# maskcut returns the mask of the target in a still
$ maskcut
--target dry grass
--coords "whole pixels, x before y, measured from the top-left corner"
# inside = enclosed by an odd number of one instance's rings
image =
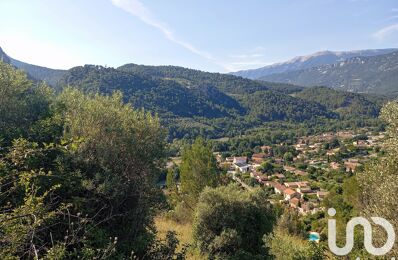
[[[192,240],[192,225],[189,223],[182,224],[174,222],[173,220],[166,219],[166,218],[162,216],[158,216],[155,218],[155,222],[156,228],[158,232],[158,238],[163,239],[164,239],[167,232],[168,231],[175,231],[180,242],[180,244],[191,244]]]
[[[178,223],[172,220],[166,218],[160,215],[155,218],[155,225],[158,232],[157,236],[160,239],[164,239],[166,235],[167,231],[175,231],[180,242],[178,250],[180,250],[184,244],[192,244],[192,223]],[[192,260],[198,260],[205,258],[198,253],[197,250],[189,250],[187,254],[187,259]]]

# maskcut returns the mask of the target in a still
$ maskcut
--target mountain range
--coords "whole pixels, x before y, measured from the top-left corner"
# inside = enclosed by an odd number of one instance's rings
[[[398,49],[378,49],[374,50],[365,50],[341,52],[324,51],[315,53],[307,56],[300,56],[286,62],[276,64],[253,70],[240,71],[231,74],[253,79],[292,84],[309,87],[316,86],[325,86],[351,92],[396,95],[398,94],[398,61],[397,57]]]
[[[391,53],[398,50],[398,49],[390,48],[388,49],[358,50],[352,51],[322,51],[314,53],[309,55],[296,57],[285,62],[277,63],[259,68],[257,69],[243,70],[231,73],[233,75],[239,76],[251,79],[259,79],[268,75],[288,72],[302,70],[324,65],[336,63],[350,58],[362,56],[363,57],[374,56]]]
[[[398,95],[398,51],[381,55],[364,57],[360,56],[347,59],[336,63],[314,67],[307,69],[282,73],[268,75],[260,78],[262,80],[272,81],[286,83],[297,84],[303,86],[325,86],[346,91],[364,93],[371,93],[393,95]]]

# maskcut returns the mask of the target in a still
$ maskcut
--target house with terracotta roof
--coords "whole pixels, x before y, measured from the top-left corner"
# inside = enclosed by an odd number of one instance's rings
[[[268,181],[269,180],[269,176],[268,176],[264,174],[256,176],[256,180],[257,178],[258,182],[263,183],[264,181]]]
[[[306,194],[311,193],[313,192],[311,188],[312,187],[300,187],[295,190],[302,195]]]
[[[233,163],[236,164],[246,164],[247,162],[247,157],[234,157],[233,159]]]
[[[284,184],[286,187],[294,189],[299,187],[298,183],[296,182],[285,182]]]
[[[285,182],[284,184],[286,187],[294,189],[299,188],[307,187],[309,186],[309,182],[307,181],[299,181],[295,182]]]
[[[251,160],[256,163],[261,164],[263,161],[264,163],[264,161],[267,156],[267,154],[263,153],[256,153],[252,155]]]
[[[299,198],[302,196],[299,193],[294,190],[290,188],[286,188],[283,192],[284,198],[286,200],[291,200],[293,198]]]
[[[276,182],[275,182],[271,185],[273,185],[275,193],[278,194],[283,194],[284,192],[287,188],[283,185]]]
[[[300,199],[296,198],[292,198],[289,202],[290,202],[290,205],[291,207],[296,209],[300,207]]]

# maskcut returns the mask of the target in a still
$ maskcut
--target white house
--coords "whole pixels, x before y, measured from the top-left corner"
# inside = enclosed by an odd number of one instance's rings
[[[251,165],[249,165],[245,163],[234,163],[235,167],[235,169],[239,171],[240,172],[245,173],[250,171],[251,169]]]

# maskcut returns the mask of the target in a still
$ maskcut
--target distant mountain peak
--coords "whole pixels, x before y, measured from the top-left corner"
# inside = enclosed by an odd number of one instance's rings
[[[369,56],[361,55],[352,57],[347,59],[339,60],[333,64],[329,64],[312,67],[299,70],[271,74],[260,78],[260,80],[293,84],[310,87],[315,86],[325,86],[346,91],[364,93],[389,94],[398,94],[398,66],[398,50],[393,52],[379,55]]]
[[[252,79],[257,79],[273,74],[275,74],[296,71],[324,65],[332,64],[338,62],[351,58],[359,56],[369,57],[370,56],[374,56],[391,53],[398,49],[391,48],[389,49],[367,49],[363,50],[341,51],[337,51],[325,50],[313,53],[308,55],[298,56],[284,62],[277,63],[260,68],[256,69],[246,70],[230,73],[234,75]]]

